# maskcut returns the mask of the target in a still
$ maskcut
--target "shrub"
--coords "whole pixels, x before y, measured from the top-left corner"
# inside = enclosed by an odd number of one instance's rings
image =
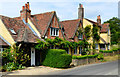
[[[103,54],[101,53],[102,54],[98,54],[97,59],[99,60],[103,60],[104,58]]]
[[[119,51],[118,50],[118,48],[111,49],[113,50],[113,52]]]
[[[104,53],[112,53],[114,51],[110,50],[99,50],[99,52]]]
[[[95,58],[99,55],[96,54],[94,55],[89,55],[77,56],[73,55],[72,58],[73,59],[82,59],[91,58]]]
[[[72,62],[72,58],[71,55],[68,55],[65,50],[59,49],[51,49],[47,50],[45,54],[43,53],[44,56],[46,54],[45,58],[42,63],[43,65],[53,67],[62,68],[69,67],[70,63]]]

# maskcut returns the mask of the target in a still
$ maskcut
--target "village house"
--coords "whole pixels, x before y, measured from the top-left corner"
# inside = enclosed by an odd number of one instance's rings
[[[54,37],[58,37],[62,39],[65,39],[71,42],[78,42],[84,39],[86,39],[84,33],[81,33],[77,35],[76,34],[78,30],[79,28],[80,30],[81,28],[82,32],[87,25],[91,25],[91,30],[95,24],[99,29],[100,41],[98,42],[96,42],[96,50],[99,51],[100,49],[105,50],[109,50],[110,48],[110,32],[109,25],[108,23],[104,24],[101,24],[101,19],[99,15],[97,18],[97,22],[91,20],[86,18],[84,18],[84,9],[82,4],[79,5],[78,12],[78,18],[73,20],[59,21],[55,11],[43,13],[32,15],[31,12],[29,2],[28,2],[24,5],[26,6],[22,6],[22,10],[20,12],[20,17],[18,17],[12,18],[1,15],[0,16],[0,51],[4,51],[4,49],[15,44],[15,42],[17,46],[24,47],[26,48],[26,52],[31,56],[30,66],[39,64],[40,58],[40,52],[36,50],[35,49],[34,47],[37,43],[37,39],[41,40],[42,42],[45,38],[54,39],[56,38]],[[74,55],[81,55],[83,49],[81,45],[80,47],[76,47],[74,51],[70,48],[69,47],[67,53]],[[89,40],[86,40],[90,43],[93,43],[93,40],[92,35]],[[92,49],[92,45],[90,48]]]

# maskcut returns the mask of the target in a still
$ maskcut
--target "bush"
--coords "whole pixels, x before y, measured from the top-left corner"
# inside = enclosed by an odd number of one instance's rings
[[[84,59],[91,58],[95,58],[99,55],[96,54],[94,55],[89,55],[77,56],[73,55],[72,58],[73,59]]]
[[[110,50],[99,50],[99,52],[104,53],[112,53],[114,51]]]
[[[118,48],[111,49],[113,50],[113,52],[119,51],[118,50]]]
[[[52,67],[63,68],[69,67],[69,66],[72,61],[72,59],[71,55],[68,55],[65,50],[59,49],[50,49],[48,50],[47,50],[45,54],[42,55],[45,55],[46,54],[45,58],[42,63],[43,65]]]
[[[97,59],[99,60],[103,60],[104,58],[103,54],[101,53],[102,54],[98,54]]]

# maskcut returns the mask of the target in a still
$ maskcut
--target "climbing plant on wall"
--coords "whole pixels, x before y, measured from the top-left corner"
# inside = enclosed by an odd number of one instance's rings
[[[91,35],[91,25],[89,25],[85,27],[85,36],[88,41]]]

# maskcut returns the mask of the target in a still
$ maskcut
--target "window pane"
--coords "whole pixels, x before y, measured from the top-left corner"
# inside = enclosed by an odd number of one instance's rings
[[[56,29],[56,35],[58,35],[58,29]]]
[[[55,34],[55,28],[54,30],[54,36]]]
[[[52,34],[52,27],[51,29],[51,36]]]

